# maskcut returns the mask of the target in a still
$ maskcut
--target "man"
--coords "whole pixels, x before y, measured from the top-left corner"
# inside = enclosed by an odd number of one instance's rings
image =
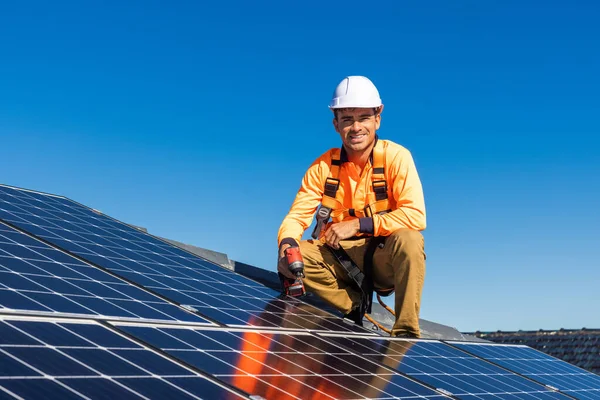
[[[367,276],[376,292],[385,295],[395,292],[395,323],[391,332],[392,336],[420,337],[419,321],[420,303],[425,271],[424,239],[420,232],[426,228],[426,215],[422,186],[411,153],[402,146],[387,140],[379,139],[376,133],[380,126],[383,107],[377,88],[367,77],[350,76],[343,79],[335,89],[330,106],[334,114],[333,125],[342,140],[341,148],[330,149],[317,158],[306,172],[294,201],[278,232],[279,256],[278,272],[291,279],[284,257],[285,248],[299,245],[305,266],[305,287],[348,316],[358,316],[357,322],[362,322],[364,297],[333,252],[341,248]],[[313,216],[320,202],[331,218],[320,232],[317,240],[301,240],[303,233],[312,223]]]

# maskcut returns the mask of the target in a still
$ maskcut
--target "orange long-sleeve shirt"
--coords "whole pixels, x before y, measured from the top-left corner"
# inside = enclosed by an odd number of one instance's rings
[[[372,226],[372,235],[377,236],[387,236],[398,229],[407,228],[421,231],[426,228],[426,213],[422,185],[411,153],[404,147],[388,140],[377,139],[384,148],[385,158],[385,177],[388,187],[388,195],[389,207],[392,211],[382,215],[372,215],[372,221],[361,220],[361,226]],[[330,149],[315,160],[304,175],[301,186],[289,211],[281,224],[278,234],[278,245],[284,238],[291,238],[299,242],[304,232],[312,223],[315,212],[323,198],[325,181],[330,172],[333,149]],[[341,212],[349,209],[363,210],[366,205],[374,202],[372,183],[373,166],[369,160],[360,175],[354,164],[342,158],[338,178],[340,182],[336,197],[339,207],[332,212],[331,223],[354,218],[367,218],[358,211],[356,217],[342,216]]]

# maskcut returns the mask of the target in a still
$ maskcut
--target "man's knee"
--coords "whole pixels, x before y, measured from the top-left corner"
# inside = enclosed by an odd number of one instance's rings
[[[302,256],[305,268],[305,274],[307,278],[315,272],[321,272],[324,268],[332,270],[333,260],[329,259],[331,257],[325,250],[324,246],[318,241],[310,240],[303,240],[299,242],[300,252]]]
[[[384,246],[393,251],[394,255],[401,255],[404,257],[424,257],[424,238],[420,231],[409,229],[398,229],[388,236]]]

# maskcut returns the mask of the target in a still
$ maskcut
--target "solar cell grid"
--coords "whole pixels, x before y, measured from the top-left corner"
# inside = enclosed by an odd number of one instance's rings
[[[465,343],[459,342],[448,342],[453,345],[470,353],[547,385],[557,388],[563,392],[580,399],[600,399],[600,376],[582,369],[534,349],[526,346],[514,345]]]
[[[157,320],[208,323],[208,321],[166,302],[162,299],[94,267],[0,222],[0,308],[25,311],[72,313],[93,316],[107,316],[121,318],[143,318]]]
[[[0,218],[79,256],[143,286],[180,304],[192,307],[214,321],[231,326],[285,327],[291,329],[311,329],[325,331],[361,332],[367,334],[371,332],[352,324],[346,324],[339,318],[306,304],[301,305],[292,299],[284,301],[278,299],[280,293],[193,255],[127,225],[64,198],[0,186]],[[296,311],[294,318],[282,321],[290,310]]]
[[[400,340],[385,338],[376,338],[346,337],[331,335],[324,335],[330,340],[370,359],[388,366],[432,386],[443,390],[461,399],[495,399],[499,397],[505,399],[564,399],[569,398],[561,394],[550,390],[542,385],[527,379],[440,342],[423,340]]]
[[[245,398],[222,386],[210,381],[197,373],[102,326],[91,321],[77,321],[38,319],[12,319],[7,317],[0,320],[0,398],[12,398],[37,399],[44,398],[77,399],[85,398],[96,399],[116,398],[123,399],[158,398],[199,399],[232,399]]]
[[[351,353],[309,334],[246,330],[242,331],[215,329],[194,329],[178,327],[154,327],[117,323],[118,328],[190,364],[243,391],[269,399],[305,399],[309,398],[332,399],[393,399],[447,399],[447,397],[417,382]]]

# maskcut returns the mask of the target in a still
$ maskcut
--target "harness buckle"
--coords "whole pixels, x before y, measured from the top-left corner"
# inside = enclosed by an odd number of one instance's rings
[[[340,183],[339,179],[328,177],[325,182],[324,189],[324,193],[325,195],[330,197],[335,198]]]
[[[387,199],[387,191],[388,189],[386,180],[374,180],[372,184],[374,193],[377,201]]]
[[[318,239],[319,236],[325,224],[329,219],[332,211],[331,208],[325,207],[322,204],[316,214],[316,224],[311,236],[314,239]]]

